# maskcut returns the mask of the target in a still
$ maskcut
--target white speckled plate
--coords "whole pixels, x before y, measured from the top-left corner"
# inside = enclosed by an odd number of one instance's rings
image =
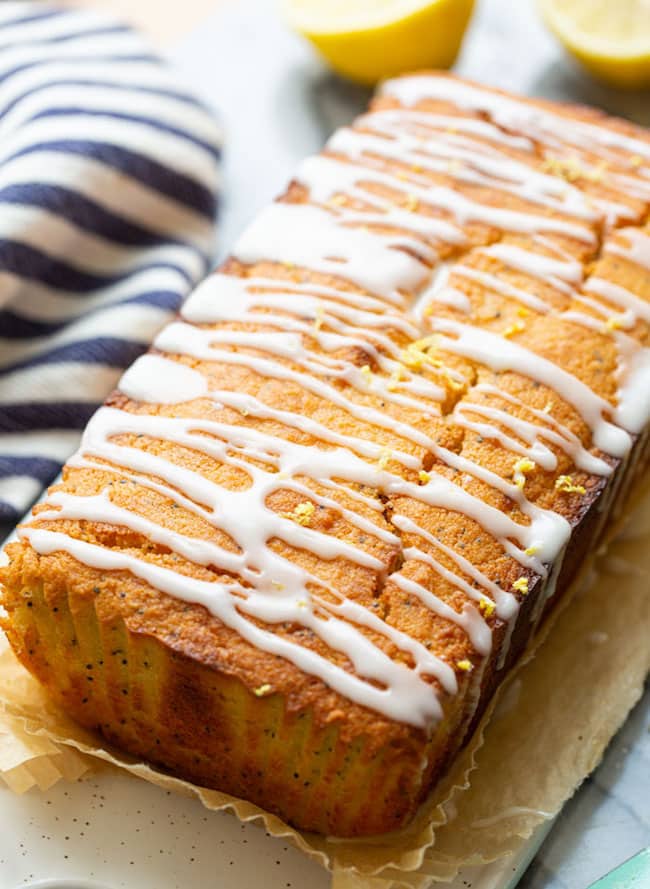
[[[74,784],[60,783],[45,794],[35,790],[19,797],[0,786],[0,889],[15,889],[27,886],[42,889],[204,889],[305,889],[326,889],[329,885],[329,875],[297,851],[270,837],[256,825],[242,825],[231,815],[205,811],[198,802],[170,793],[138,779],[111,771]],[[546,834],[547,827],[524,848],[517,859],[466,872],[449,889],[509,889],[515,885]]]

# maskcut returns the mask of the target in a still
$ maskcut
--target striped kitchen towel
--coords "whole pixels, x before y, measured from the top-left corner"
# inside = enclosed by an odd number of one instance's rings
[[[0,520],[16,522],[78,444],[81,430],[127,366],[142,352],[194,283],[205,271],[212,255],[220,145],[220,133],[210,113],[178,84],[173,72],[153,53],[139,34],[103,13],[65,9],[34,1],[0,3]]]

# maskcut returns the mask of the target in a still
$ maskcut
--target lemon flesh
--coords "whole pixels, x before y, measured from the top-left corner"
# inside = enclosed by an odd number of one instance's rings
[[[634,89],[650,86],[650,0],[539,0],[540,9],[547,24],[574,57],[597,78],[615,86]]]
[[[334,70],[355,82],[371,85],[387,77],[422,68],[449,68],[455,60],[474,5],[474,0],[285,0],[283,5],[285,16],[292,27],[309,39]]]

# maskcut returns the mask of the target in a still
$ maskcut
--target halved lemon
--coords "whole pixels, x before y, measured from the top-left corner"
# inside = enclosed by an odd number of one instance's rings
[[[539,0],[540,9],[547,24],[574,57],[597,78],[616,86],[631,89],[650,86],[650,0]]]
[[[423,68],[449,68],[455,60],[474,5],[474,0],[283,0],[283,10],[290,25],[310,40],[332,67],[340,74],[359,83],[371,85],[384,78]]]

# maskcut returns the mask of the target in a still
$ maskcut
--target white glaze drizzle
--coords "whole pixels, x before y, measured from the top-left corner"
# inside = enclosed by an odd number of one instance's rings
[[[538,418],[541,422],[535,423],[514,416],[506,410],[469,401],[459,403],[454,410],[454,418],[459,425],[472,429],[485,437],[498,439],[505,448],[530,459],[549,472],[557,468],[557,456],[539,439],[545,439],[569,455],[576,467],[590,474],[606,476],[611,474],[610,464],[586,450],[576,435],[549,415],[530,407],[508,393],[488,384],[481,384],[473,388],[474,393],[490,393],[525,410]],[[485,417],[494,423],[483,423],[467,418],[468,413]],[[504,427],[517,435],[516,439],[504,432],[498,427]],[[519,440],[523,440],[529,447],[521,444]]]
[[[208,396],[208,387],[206,379],[200,374],[190,368],[157,355],[147,354],[139,357],[120,379],[120,390],[130,398],[136,401],[148,401],[151,390],[151,378],[157,381],[161,404],[176,404]]]
[[[635,218],[635,209],[610,197],[612,188],[636,201],[650,201],[650,143],[612,127],[554,112],[549,108],[471,84],[440,77],[415,75],[399,78],[385,83],[382,90],[409,107],[427,99],[436,99],[452,103],[466,112],[488,114],[494,124],[507,130],[514,129],[545,146],[550,161],[567,159],[574,170],[582,168],[581,157],[585,159],[584,176],[604,183],[610,190],[591,194],[592,203],[604,213],[609,228]]]
[[[617,186],[632,196],[644,200],[650,198],[649,184],[643,180],[650,178],[650,143],[616,129],[558,113],[536,104],[451,78],[422,75],[414,75],[391,80],[383,85],[382,92],[397,99],[406,106],[413,106],[424,100],[433,99],[449,102],[466,111],[487,113],[499,127],[520,132],[551,147],[560,148],[574,146],[620,164],[627,163],[630,174],[618,172],[611,174]],[[641,162],[636,168],[631,164],[631,158],[639,158]]]
[[[588,279],[584,286],[584,290],[589,294],[593,294],[599,296],[624,310],[624,316],[628,318],[631,327],[639,317],[646,323],[650,323],[650,303],[620,285],[598,276],[594,276]]]
[[[442,713],[439,701],[419,672],[391,659],[345,621],[321,620],[312,609],[300,608],[300,623],[317,633],[334,648],[344,648],[359,675],[340,669],[308,648],[293,643],[282,636],[262,629],[247,619],[246,614],[257,613],[257,606],[261,607],[273,622],[291,620],[297,608],[295,604],[282,601],[276,604],[267,596],[247,593],[245,588],[200,580],[114,550],[69,537],[62,533],[26,527],[21,533],[41,555],[64,550],[81,562],[102,570],[127,571],[159,590],[184,601],[200,603],[257,648],[288,659],[305,672],[320,677],[328,685],[345,696],[398,721],[424,727],[439,719]],[[439,670],[432,657],[425,665],[417,664],[420,670]],[[446,683],[451,694],[456,690],[455,678],[452,671]],[[371,677],[385,686],[380,688],[365,680]],[[233,594],[234,589],[240,594],[236,598]]]
[[[458,266],[449,262],[440,262],[433,270],[429,283],[420,293],[416,299],[411,311],[414,317],[422,324],[424,310],[429,308],[430,303],[434,302],[442,305],[446,305],[465,313],[470,312],[471,304],[466,294],[459,290],[450,286],[448,282],[452,267],[456,273]]]
[[[398,159],[421,163],[423,156],[427,159],[421,165],[433,170],[443,170],[461,182],[486,185],[517,195],[527,200],[593,222],[598,215],[577,188],[569,188],[561,181],[493,146],[488,146],[482,141],[463,135],[460,139],[456,132],[457,122],[469,119],[445,118],[450,122],[446,130],[432,130],[424,121],[429,117],[435,119],[437,115],[424,115],[401,108],[399,112],[385,111],[362,117],[357,125],[393,139],[402,150]],[[474,133],[492,141],[499,141],[495,134],[505,135],[491,124],[481,121],[482,126]],[[513,146],[528,154],[527,161],[535,160],[532,144]],[[340,133],[354,133],[358,131],[340,130],[327,145],[334,150]],[[442,168],[437,158],[443,158],[447,163]],[[414,133],[409,128],[409,124],[417,124]],[[373,145],[382,153],[380,142]],[[591,238],[583,232],[582,237]],[[391,157],[397,157],[391,150]]]
[[[325,204],[337,193],[348,191],[351,197],[372,202],[384,210],[383,216],[373,217],[360,211],[351,212],[345,206],[337,208],[346,216],[357,222],[382,222],[387,225],[404,223],[404,211],[396,208],[375,194],[359,187],[363,183],[376,183],[407,193],[425,205],[443,210],[453,215],[459,226],[471,222],[479,222],[505,230],[532,233],[543,231],[563,233],[588,242],[593,242],[594,236],[590,228],[567,219],[541,215],[530,210],[504,208],[479,202],[446,185],[432,185],[426,177],[417,171],[417,167],[427,167],[441,173],[448,172],[448,163],[435,164],[419,153],[405,156],[397,141],[374,138],[366,133],[353,130],[340,130],[327,147],[344,153],[342,157],[318,156],[304,162],[297,175],[298,180],[308,186],[313,199]],[[408,227],[413,230],[417,228],[442,238],[452,244],[464,243],[464,235],[443,221],[414,211],[409,215]],[[400,178],[395,171],[379,170],[367,165],[372,156],[370,152],[383,154],[387,159],[411,160],[411,169]],[[469,183],[503,188],[504,180],[477,180],[477,176],[466,172],[462,177]]]
[[[169,405],[208,398],[214,410],[236,412],[239,420],[173,417],[102,408],[91,421],[73,465],[116,474],[166,498],[208,522],[232,542],[232,548],[183,534],[112,502],[108,487],[94,497],[55,492],[40,520],[101,521],[128,528],[194,564],[230,571],[239,581],[209,582],[161,567],[143,557],[94,545],[60,532],[29,527],[20,531],[41,554],[64,549],[81,562],[106,570],[125,570],[172,596],[200,604],[258,648],[287,659],[352,700],[396,720],[429,729],[443,714],[429,678],[434,677],[449,695],[458,689],[454,668],[415,640],[267,545],[271,539],[314,554],[323,563],[339,558],[375,573],[381,583],[390,582],[463,631],[480,658],[491,651],[491,632],[478,606],[490,602],[512,632],[518,599],[395,506],[387,527],[382,501],[368,491],[462,514],[484,528],[521,566],[545,579],[546,595],[551,595],[571,528],[561,516],[530,503],[522,488],[438,444],[411,416],[438,417],[446,390],[426,376],[404,369],[399,360],[404,339],[418,339],[422,329],[404,311],[418,294],[466,314],[472,309],[468,297],[440,279],[431,287],[429,265],[437,261],[437,242],[466,247],[462,225],[478,220],[504,231],[530,232],[553,256],[502,243],[481,248],[507,266],[547,282],[589,306],[591,296],[575,294],[582,281],[582,267],[538,232],[557,232],[591,243],[596,216],[579,191],[523,162],[533,143],[478,119],[400,110],[370,114],[329,141],[330,156],[307,160],[298,175],[313,200],[328,207],[279,203],[265,210],[236,246],[233,256],[245,265],[265,261],[339,277],[336,288],[310,282],[214,275],[198,288],[183,309],[184,320],[168,326],[156,340],[155,349],[178,357],[144,356],[122,377],[121,392],[139,402]],[[453,321],[431,318],[437,348],[497,370],[511,370],[550,387],[575,408],[591,430],[595,445],[609,455],[624,457],[649,414],[650,368],[646,350],[618,331],[613,334],[620,354],[618,405],[614,408],[567,372],[511,340]],[[611,474],[610,465],[584,448],[578,437],[548,414],[531,408],[496,387],[481,383],[473,389],[520,406],[539,422],[518,419],[499,406],[461,401],[452,415],[456,424],[494,438],[505,448],[553,472],[558,460],[550,445],[568,454],[577,467],[598,476]],[[381,429],[405,443],[385,451],[373,433],[368,438],[265,403],[262,396],[218,388],[178,358],[245,367],[257,376],[292,383],[369,427]],[[113,440],[122,434],[166,441],[204,454],[245,474],[250,484],[228,489],[158,454]],[[333,511],[361,535],[353,540],[321,532],[268,507],[268,497],[284,489],[313,506]],[[410,480],[428,455],[511,499],[526,520],[522,524],[435,471],[421,485]],[[518,194],[532,204],[558,211],[571,219],[491,206],[429,181],[418,169],[451,175],[455,182]],[[460,264],[446,268],[546,314],[551,305],[492,274]],[[354,673],[270,629],[279,622],[299,623],[350,660]],[[460,612],[403,572],[413,561],[422,563],[468,598]],[[589,281],[583,291],[601,296],[644,318],[640,297]],[[395,661],[358,629],[376,632],[411,658],[411,666]],[[421,542],[403,548],[404,569],[392,570],[388,553],[400,550],[399,532],[412,534]],[[400,421],[367,403],[368,391],[407,411]],[[415,103],[422,88],[418,77],[398,81],[401,100]],[[635,235],[613,249],[639,263],[639,241]],[[367,186],[388,188],[410,198],[408,211]],[[376,165],[377,159],[411,164],[406,177]],[[564,319],[600,329],[600,321],[573,310]],[[361,348],[377,373],[344,356]],[[364,205],[360,210],[331,200],[339,192]],[[283,426],[287,435],[263,432],[266,420]],[[479,666],[467,694],[478,701]],[[449,219],[425,213],[421,204],[449,214]],[[376,542],[371,550],[357,543],[364,534]],[[298,443],[296,436],[317,438],[319,445]],[[364,514],[345,505],[349,499],[366,507]],[[443,365],[442,370],[458,382],[463,377]],[[261,421],[258,429],[242,421],[249,417]],[[260,629],[249,617],[270,625]]]
[[[517,343],[486,331],[446,319],[431,319],[431,327],[442,335],[437,340],[439,348],[473,359],[496,371],[513,371],[551,388],[576,409],[591,430],[596,447],[613,456],[623,457],[629,452],[632,442],[629,432],[640,432],[641,412],[629,430],[616,425],[603,416],[607,413],[617,417],[617,408],[611,405],[574,376],[557,365]],[[442,336],[443,332],[451,336]]]
[[[618,231],[616,239],[610,239],[607,246],[607,253],[619,255],[649,271],[650,271],[650,236],[642,230],[635,228],[625,228]],[[629,243],[626,244],[621,242],[621,237]]]
[[[567,523],[560,517],[529,504],[518,488],[485,469],[441,447],[428,435],[403,421],[397,421],[374,408],[352,402],[328,384],[308,373],[299,374],[278,363],[252,356],[215,349],[211,344],[212,339],[222,340],[226,334],[232,334],[227,339],[242,346],[251,343],[251,335],[246,332],[199,330],[186,324],[174,323],[165,328],[153,344],[161,350],[212,360],[230,362],[246,366],[259,374],[294,380],[310,391],[342,407],[359,420],[387,429],[430,452],[455,469],[475,476],[515,501],[532,522],[527,526],[519,525],[441,476],[434,476],[424,488],[396,479],[387,487],[375,480],[375,486],[394,494],[405,493],[432,505],[463,512],[502,538],[506,549],[525,565],[534,564],[543,573],[541,562],[527,560],[508,540],[510,536],[519,541],[522,550],[535,546],[540,552],[540,559],[551,561],[555,552],[562,546],[569,532]],[[252,342],[260,350],[278,353],[296,359],[297,347],[275,342],[270,334],[258,334]],[[396,399],[396,394],[382,391],[382,397]],[[354,386],[357,381],[348,375],[345,380]]]
[[[304,267],[330,275],[343,277],[371,293],[381,296],[398,306],[404,303],[403,291],[413,289],[425,280],[426,266],[396,246],[395,238],[378,236],[369,232],[339,225],[332,214],[311,205],[275,203],[264,209],[244,233],[235,246],[233,256],[245,264],[254,264],[264,260],[272,260],[286,264]]]
[[[576,261],[560,260],[510,244],[501,243],[482,248],[480,252],[486,255],[495,257],[511,268],[548,282],[556,288],[568,293],[572,292],[572,286],[581,283],[583,273],[581,264]]]
[[[399,314],[380,300],[355,292],[351,292],[313,284],[303,284],[268,278],[235,278],[215,272],[199,284],[182,307],[181,313],[186,320],[197,324],[240,320],[243,314],[258,309],[276,308],[288,314],[293,314],[316,321],[320,308],[329,313],[328,326],[332,327],[334,318],[342,320],[352,328],[395,329],[410,339],[416,339],[420,334],[419,328],[411,322],[403,314]],[[214,289],[218,289],[219,303]],[[262,320],[259,316],[254,319],[258,322]]]

